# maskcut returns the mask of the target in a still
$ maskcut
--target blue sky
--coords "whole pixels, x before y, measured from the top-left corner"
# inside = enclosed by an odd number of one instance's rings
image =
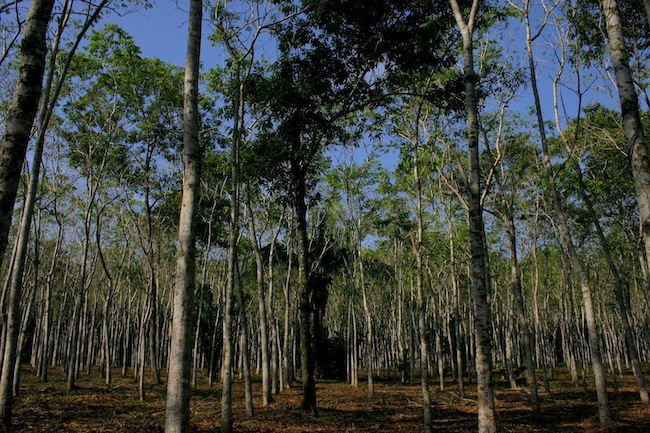
[[[155,0],[152,9],[140,9],[121,17],[113,14],[99,23],[98,27],[110,22],[118,24],[130,34],[140,48],[144,57],[157,57],[167,62],[183,67],[185,62],[187,34],[188,0]],[[536,50],[536,56],[547,57],[538,63],[538,77],[544,114],[547,120],[554,120],[551,82],[556,68],[555,60],[549,50],[548,41],[540,43]],[[209,23],[212,17],[204,11],[204,21],[203,32],[204,42],[201,49],[201,59],[204,70],[223,64],[222,47],[215,47],[206,39],[212,32],[213,26]],[[495,36],[517,53],[513,59],[516,64],[519,55],[519,61],[525,64],[525,48],[522,41],[525,36],[521,23],[515,23],[507,31]],[[532,103],[532,96],[528,87],[512,104],[510,108],[523,113],[529,112]],[[572,90],[561,88],[569,117],[574,117],[576,105],[575,96]],[[615,101],[609,98],[601,92],[591,92],[585,96],[584,104],[598,100],[608,105],[615,105]],[[229,5],[237,5],[236,0]],[[552,30],[549,25],[549,30],[552,36]]]
[[[187,1],[181,0],[156,0],[151,10],[140,9],[121,17],[113,14],[100,22],[98,28],[107,23],[116,23],[130,34],[141,49],[143,57],[156,57],[168,63],[184,66],[186,53],[188,9]],[[207,65],[212,65],[220,59],[216,56],[220,52],[204,39],[211,33],[205,15],[203,30],[204,42],[202,46],[201,59]]]

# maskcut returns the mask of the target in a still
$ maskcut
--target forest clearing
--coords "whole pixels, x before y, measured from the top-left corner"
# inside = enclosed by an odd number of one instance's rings
[[[402,384],[398,379],[385,377],[377,381],[375,397],[368,398],[365,386],[355,388],[345,383],[329,381],[318,382],[319,416],[314,418],[299,410],[301,390],[296,387],[274,397],[274,401],[266,407],[257,406],[254,417],[249,420],[245,413],[242,380],[236,380],[233,392],[235,418],[234,431],[245,433],[344,433],[351,432],[382,433],[386,432],[409,433],[422,430],[420,387]],[[146,402],[139,401],[137,387],[133,378],[123,378],[116,372],[113,386],[107,389],[95,369],[90,376],[82,375],[78,388],[71,392],[65,391],[65,376],[55,372],[50,383],[43,384],[29,371],[24,372],[21,394],[16,403],[16,431],[27,432],[96,433],[163,432],[165,385],[148,386]],[[600,431],[593,386],[589,391],[574,388],[565,368],[558,368],[555,378],[550,381],[551,394],[541,393],[544,410],[537,415],[531,414],[524,389],[509,389],[504,381],[494,383],[500,431],[516,433],[535,432],[559,433]],[[477,431],[475,392],[469,391],[464,398],[458,395],[456,386],[449,381],[444,391],[432,387],[433,422],[435,431],[468,433]],[[650,407],[641,404],[636,397],[632,376],[630,372],[617,379],[619,390],[611,395],[615,431],[644,433],[650,431]],[[198,389],[193,390],[191,404],[191,433],[215,432],[220,424],[220,406],[221,390],[219,386],[208,388],[206,377],[201,378]],[[253,389],[256,402],[260,401],[261,383],[255,379]]]

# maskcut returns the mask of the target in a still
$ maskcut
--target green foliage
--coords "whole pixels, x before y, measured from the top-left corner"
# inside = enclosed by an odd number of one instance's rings
[[[92,32],[83,51],[76,55],[70,73],[72,81],[64,108],[65,121],[62,125],[62,133],[69,145],[69,155],[72,166],[88,171],[91,163],[96,166],[103,164],[112,168],[114,177],[125,177],[135,188],[143,184],[150,188],[156,166],[172,159],[173,149],[180,144],[180,115],[182,104],[182,76],[179,68],[168,65],[157,59],[143,59],[139,49],[131,37],[117,25],[111,24],[100,30]]]
[[[627,144],[619,112],[597,104],[584,108],[584,118],[573,120],[567,134],[575,149],[576,156],[583,168],[585,185],[598,215],[610,224],[622,224],[627,231],[638,225],[637,208],[634,187],[627,151]],[[563,184],[574,197],[576,193],[577,182],[570,179],[576,174],[567,174],[569,181]],[[649,118],[645,113],[642,120],[647,124]]]
[[[573,50],[580,53],[580,57],[588,64],[601,61],[606,49],[607,39],[607,32],[599,0],[579,0],[564,3],[564,13],[570,23],[571,37],[574,41]],[[642,0],[618,0],[618,4],[626,38],[626,46],[631,47],[636,47],[641,50],[648,50],[650,42],[648,35],[648,24]]]

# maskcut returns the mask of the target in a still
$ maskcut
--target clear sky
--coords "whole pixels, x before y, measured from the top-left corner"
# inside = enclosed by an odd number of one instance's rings
[[[185,62],[187,34],[188,8],[188,0],[154,0],[153,8],[146,10],[142,8],[121,17],[113,14],[103,20],[97,27],[107,23],[116,23],[130,34],[140,48],[144,57],[157,57],[164,61],[183,67]],[[553,62],[540,61],[538,65],[538,83],[541,91],[543,111],[547,120],[553,120],[553,101],[551,85],[556,66]],[[203,37],[204,41],[201,48],[201,59],[204,70],[223,64],[223,52],[221,47],[215,47],[206,39],[212,32],[211,17],[204,11]],[[526,38],[520,23],[516,23],[501,35],[502,43],[506,44],[518,54],[521,62],[525,65],[525,49],[522,43],[522,37]],[[512,103],[511,107],[523,113],[529,111],[532,104],[532,97],[528,88]],[[561,87],[568,117],[575,117],[576,98],[572,91]],[[583,103],[593,103],[594,99],[609,105],[615,105],[615,100],[604,97],[603,92],[594,92],[587,95]],[[548,56],[546,43],[542,43],[537,49],[536,55],[542,54]],[[238,1],[234,0],[229,5],[236,5]],[[518,61],[515,54],[514,63]],[[549,71],[544,66],[550,66]]]
[[[186,53],[187,36],[188,4],[187,0],[156,0],[150,10],[140,9],[122,17],[112,14],[99,23],[98,28],[107,23],[115,23],[127,31],[134,39],[136,43],[140,48],[144,57],[156,57],[168,63],[184,66]],[[219,50],[213,47],[206,39],[211,31],[207,22],[209,17],[204,16],[203,36],[204,40],[201,49],[201,59],[208,67],[215,64],[220,60]]]

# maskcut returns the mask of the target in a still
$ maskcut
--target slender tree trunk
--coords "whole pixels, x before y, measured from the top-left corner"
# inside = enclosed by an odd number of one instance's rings
[[[416,185],[417,195],[417,233],[416,237],[412,237],[413,249],[415,255],[417,269],[416,280],[418,321],[420,356],[420,374],[421,390],[423,398],[423,420],[425,433],[432,433],[432,427],[431,400],[428,382],[428,345],[426,321],[425,300],[423,282],[424,273],[422,256],[424,225],[422,209],[422,194],[419,163],[419,131],[416,132],[414,155],[414,177]],[[419,114],[416,121],[419,125]]]
[[[590,198],[587,194],[583,179],[582,170],[577,161],[572,159],[578,177],[579,191],[594,226],[608,266],[614,278],[614,290],[617,303],[619,307],[625,340],[632,361],[633,369],[639,393],[640,399],[645,405],[650,404],[650,398],[647,387],[644,373],[642,368],[636,343],[633,337],[632,327],[630,325],[628,304],[625,300],[624,293],[628,291],[627,285],[624,281],[612,257],[608,241],[603,231],[598,217],[594,209]]]
[[[243,367],[239,373],[246,373],[246,401],[248,415],[252,416],[253,406],[249,398],[250,370],[249,372],[248,345],[246,319],[243,297],[240,292],[240,280],[238,264],[238,255],[237,244],[239,233],[239,224],[240,186],[239,182],[240,164],[239,156],[242,131],[241,125],[243,114],[243,84],[239,77],[240,70],[236,69],[235,87],[236,91],[232,109],[234,110],[232,143],[230,152],[231,162],[231,206],[228,251],[228,287],[226,293],[226,313],[224,317],[224,364],[222,377],[223,381],[222,398],[222,420],[221,429],[222,433],[228,433],[232,431],[232,365],[234,358],[234,336],[232,330],[233,311],[232,296],[237,295],[240,302],[240,312],[244,328],[242,335],[244,339],[242,348],[245,353],[242,358],[246,372]]]
[[[645,141],[645,137],[639,111],[637,95],[629,65],[629,61],[618,4],[617,0],[602,0],[602,7],[606,23],[610,51],[621,108],[623,124],[628,143],[631,170],[633,175],[642,234],[644,242],[646,257],[650,257],[650,161]]]
[[[290,388],[294,378],[290,364],[291,350],[291,346],[290,338],[291,334],[290,329],[291,323],[290,319],[291,303],[290,295],[291,279],[291,272],[293,264],[293,248],[289,239],[287,242],[287,273],[284,288],[284,318],[283,341],[282,356],[283,382],[283,388]],[[292,218],[288,218],[289,224],[292,220]],[[289,236],[291,233],[291,228],[289,228]]]
[[[156,341],[158,336],[157,325],[158,304],[157,295],[157,285],[155,281],[151,285],[149,295],[150,311],[146,326],[146,330],[148,334],[148,339],[147,337],[148,345],[147,350],[148,354],[153,383],[157,385],[161,383],[160,377],[160,373],[158,365],[158,353]]]
[[[517,255],[517,247],[515,227],[512,211],[507,209],[504,223],[506,227],[506,231],[509,241],[511,253],[511,289],[515,299],[517,314],[517,319],[522,338],[522,342],[524,353],[524,359],[526,367],[526,380],[529,387],[530,395],[530,401],[533,413],[538,413],[540,409],[536,377],[535,372],[535,364],[533,355],[534,349],[529,322],[527,318],[525,303],[519,268],[519,261]]]
[[[230,281],[234,278],[234,257],[229,256],[228,265],[228,278],[224,295],[223,341],[222,380],[222,406],[221,410],[222,414],[221,429],[221,433],[230,433],[232,430],[232,392],[234,351],[233,324],[233,291],[234,283]]]
[[[462,35],[463,42],[466,108],[468,121],[468,155],[469,163],[468,196],[471,260],[471,274],[474,303],[476,350],[475,358],[476,362],[479,430],[482,433],[492,433],[497,431],[491,373],[490,321],[487,294],[488,285],[486,270],[486,246],[484,242],[484,226],[482,212],[478,139],[479,130],[478,119],[478,104],[475,87],[477,79],[474,69],[473,50],[473,33],[479,0],[473,0],[468,20],[464,20],[462,11],[456,0],[450,0],[456,21]]]
[[[256,263],[256,273],[259,319],[259,326],[261,353],[262,375],[262,399],[264,407],[272,401],[271,390],[270,363],[269,354],[269,337],[268,324],[265,293],[264,288],[264,269],[262,256],[256,232],[254,216],[252,209],[251,200],[250,184],[246,184],[246,206],[248,214],[248,225]]]
[[[448,232],[449,234],[450,258],[449,267],[450,265],[451,275],[453,303],[453,326],[449,333],[453,336],[455,344],[455,352],[451,354],[455,357],[456,370],[456,380],[458,387],[459,396],[464,397],[464,367],[462,345],[463,347],[460,320],[460,291],[458,283],[458,278],[456,274],[455,249],[453,222],[451,216],[451,205],[449,205],[447,212],[447,220],[449,228]]]
[[[21,170],[32,127],[34,123],[42,88],[42,81],[45,67],[46,45],[46,33],[53,6],[53,0],[32,0],[26,21],[20,51],[19,75],[14,90],[14,95],[5,122],[4,135],[0,144],[0,258],[5,252]],[[2,372],[0,378],[0,421],[2,427],[11,426],[12,404],[12,393],[14,365],[16,359],[18,334],[20,323],[20,293],[21,285],[17,284],[9,295],[9,306],[6,325],[6,341],[4,349]]]
[[[60,224],[59,227],[59,232],[53,253],[49,271],[46,277],[44,293],[44,299],[42,325],[43,329],[41,348],[42,352],[41,356],[40,377],[41,382],[48,382],[48,365],[50,358],[49,346],[50,334],[50,317],[52,285],[53,274],[58,260],[58,254],[62,236],[61,237],[62,231]]]
[[[82,246],[82,252],[80,276],[78,281],[79,287],[78,291],[74,299],[74,311],[72,317],[72,322],[69,324],[70,328],[70,343],[68,361],[67,388],[69,392],[74,389],[77,376],[78,366],[78,348],[80,344],[79,337],[81,319],[87,285],[87,272],[88,274],[87,264],[89,252],[90,234],[90,217],[93,200],[94,195],[91,194],[91,199],[86,210],[85,225],[85,234]]]
[[[311,309],[309,280],[309,251],[307,221],[307,207],[305,203],[305,192],[306,188],[304,176],[298,162],[294,161],[293,166],[294,178],[293,193],[295,197],[294,201],[297,223],[296,227],[297,243],[298,277],[299,305],[301,363],[303,390],[303,397],[301,405],[302,410],[313,415],[317,415],[316,390],[314,374],[315,366],[311,318],[312,313]]]
[[[196,215],[201,173],[202,150],[199,139],[198,85],[202,19],[202,0],[190,0],[187,53],[184,88],[183,141],[183,160],[184,164],[183,187],[179,227],[179,239],[173,303],[173,311],[166,408],[165,433],[184,433],[190,430],[189,386],[191,361],[191,336],[193,299],[195,280],[196,256]]]
[[[279,351],[280,344],[279,339],[278,321],[275,316],[273,295],[274,287],[274,273],[273,269],[275,245],[278,236],[282,227],[282,222],[284,218],[284,208],[278,224],[278,228],[273,235],[270,244],[268,263],[267,285],[268,283],[267,299],[269,318],[271,322],[271,393],[278,394],[283,379],[282,370],[279,365],[279,360],[280,356]]]
[[[358,251],[359,269],[359,278],[362,294],[362,300],[367,326],[366,350],[367,352],[366,360],[367,364],[367,373],[368,395],[370,398],[374,397],[374,364],[374,347],[373,324],[373,318],[369,307],[367,291],[365,285],[365,280],[363,263],[361,239],[361,222],[359,218],[357,230],[359,235],[358,238],[359,242],[357,246]]]
[[[251,360],[249,338],[248,321],[245,309],[245,300],[242,287],[238,261],[235,257],[235,288],[239,305],[239,312],[241,319],[241,350],[242,370],[244,379],[245,402],[247,415],[252,418],[254,414],[252,391],[251,369],[250,364]]]
[[[589,280],[582,263],[575,249],[569,228],[566,215],[562,208],[555,181],[555,176],[549,152],[536,77],[534,55],[533,57],[531,30],[528,9],[528,3],[526,3],[525,16],[527,31],[527,48],[531,81],[540,136],[546,173],[549,184],[548,188],[554,211],[558,220],[561,239],[570,260],[573,272],[580,286],[582,292],[592,365],[597,392],[600,424],[609,429],[612,425],[608,399],[606,379],[601,357],[600,341],[597,328]]]
[[[140,401],[145,401],[145,383],[144,376],[147,351],[146,345],[147,341],[147,327],[151,314],[150,300],[149,296],[145,294],[144,298],[142,301],[142,309],[140,321],[138,344],[138,373],[139,397]]]
[[[194,339],[194,343],[192,353],[193,362],[192,369],[192,375],[191,384],[192,388],[196,389],[197,385],[198,356],[199,354],[198,352],[199,344],[198,344],[200,336],[200,320],[202,312],[202,301],[199,305],[195,327]],[[199,289],[201,292],[203,289],[203,285]],[[201,293],[200,295],[201,299],[202,297]]]

